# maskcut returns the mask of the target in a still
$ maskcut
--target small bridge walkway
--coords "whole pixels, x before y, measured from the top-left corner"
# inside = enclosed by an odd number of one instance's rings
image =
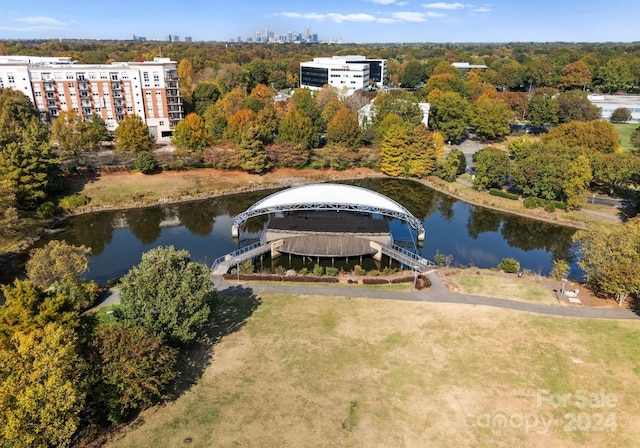
[[[227,273],[231,267],[235,266],[260,255],[270,252],[271,248],[271,243],[260,241],[232,252],[215,260],[211,267],[213,275],[221,275]],[[433,268],[435,263],[397,245],[382,245],[381,252],[405,266],[420,273],[424,273]]]

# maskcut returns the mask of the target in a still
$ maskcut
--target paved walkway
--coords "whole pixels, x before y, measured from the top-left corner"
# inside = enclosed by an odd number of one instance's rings
[[[426,291],[411,291],[407,292],[371,289],[359,287],[311,284],[241,284],[226,282],[220,277],[213,277],[213,281],[219,294],[229,295],[244,294],[275,294],[318,295],[374,298],[378,299],[416,301],[438,303],[450,303],[489,306],[546,315],[582,318],[615,319],[640,319],[640,316],[631,310],[624,308],[599,308],[562,305],[547,305],[520,301],[454,293],[449,291],[435,271],[431,271],[427,274],[433,285]]]
[[[281,294],[361,297],[390,300],[429,302],[436,303],[449,303],[488,306],[545,315],[585,318],[610,319],[640,319],[640,316],[631,310],[624,308],[600,308],[564,305],[546,305],[520,301],[454,293],[447,289],[436,271],[431,271],[426,274],[433,284],[427,291],[411,291],[405,292],[364,288],[360,286],[340,286],[316,284],[255,284],[249,283],[241,284],[226,282],[219,276],[212,276],[213,282],[219,294],[226,295],[251,294]],[[102,300],[95,308],[118,304],[120,300],[118,288],[112,288],[104,294]]]

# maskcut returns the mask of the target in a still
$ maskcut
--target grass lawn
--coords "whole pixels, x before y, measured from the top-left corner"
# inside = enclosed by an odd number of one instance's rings
[[[620,141],[626,152],[627,151],[631,151],[633,148],[630,142],[630,138],[633,131],[639,126],[638,123],[626,123],[622,124],[614,124],[614,126],[619,135]]]
[[[305,296],[267,295],[260,298],[225,298],[220,309],[239,308],[258,308],[213,347],[211,361],[198,381],[173,402],[146,411],[106,446],[115,447],[189,446],[194,447],[540,447],[616,447],[637,445],[640,433],[637,416],[640,412],[640,390],[637,386],[640,369],[639,322],[584,320],[543,316],[479,306]],[[609,407],[599,407],[603,395]]]
[[[462,293],[468,294],[528,301],[549,304],[558,304],[557,300],[549,290],[540,285],[525,278],[509,277],[505,277],[488,273],[482,274],[458,274],[446,278],[456,284]]]

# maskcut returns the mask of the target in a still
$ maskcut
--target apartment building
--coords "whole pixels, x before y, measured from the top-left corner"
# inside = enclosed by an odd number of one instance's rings
[[[117,62],[101,65],[80,64],[67,57],[0,56],[0,88],[10,88],[23,92],[35,105],[43,120],[50,123],[63,111],[74,110],[86,119],[96,114],[102,117],[110,131],[114,131],[127,114],[135,114],[141,117],[148,127],[152,136],[159,142],[170,140],[174,126],[184,117],[182,101],[180,97],[176,62],[166,58],[156,58],[152,61],[136,62]]]
[[[363,56],[355,55],[348,56],[339,56],[315,58],[311,61],[300,63],[300,86],[315,90],[319,90],[325,85],[336,87],[347,95],[352,95],[357,89],[369,90],[372,82],[379,87],[382,87],[386,74],[386,59],[368,59]]]

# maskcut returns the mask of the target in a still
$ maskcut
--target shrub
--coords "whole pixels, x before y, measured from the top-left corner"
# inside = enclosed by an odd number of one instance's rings
[[[490,192],[491,195],[505,198],[513,200],[517,200],[520,196],[518,194],[512,193],[497,189],[491,189]]]
[[[334,277],[338,275],[339,269],[334,267],[328,267],[324,269],[327,276]]]
[[[42,219],[49,219],[56,215],[58,211],[57,207],[52,201],[48,201],[43,203],[38,207],[37,212],[37,216]]]
[[[631,120],[632,116],[631,112],[628,108],[622,107],[614,110],[611,115],[610,120],[613,123],[625,123]]]
[[[375,269],[374,269],[370,271],[369,271],[367,275],[372,276],[378,276],[380,275],[380,271],[379,271]]]
[[[445,264],[446,260],[446,256],[443,254],[438,251],[440,250],[436,250],[436,252],[433,256],[433,260],[435,264],[441,266]]]
[[[526,209],[532,209],[537,207],[538,205],[536,200],[532,197],[528,197],[524,199],[523,204]]]
[[[372,279],[366,278],[362,280],[362,283],[366,285],[372,285],[387,284],[390,282],[386,279],[380,278]]]
[[[142,151],[144,152],[139,153],[135,160],[134,165],[134,169],[144,174],[149,174],[157,169],[157,165],[151,153],[147,151]]]
[[[498,266],[498,269],[507,273],[515,273],[519,272],[520,268],[520,263],[516,260],[513,258],[506,258],[502,260]]]
[[[555,208],[554,204],[550,202],[551,203],[546,204],[544,208],[545,211],[551,213],[555,212]]]
[[[90,201],[89,197],[83,194],[75,194],[62,198],[59,202],[60,207],[66,210],[71,210],[86,205]]]
[[[430,279],[424,275],[420,274],[417,278],[416,285],[416,289],[420,290],[423,289],[429,288],[433,285],[432,284]]]
[[[319,277],[323,275],[324,273],[324,267],[316,263],[313,269],[313,273],[314,275]]]
[[[570,268],[569,264],[564,260],[560,259],[558,260],[553,260],[553,268],[550,274],[550,277],[556,280],[560,280],[567,277],[568,273],[569,275]]]
[[[359,265],[355,265],[353,269],[353,274],[358,276],[367,274],[366,273],[366,271],[362,269],[363,268]]]
[[[566,204],[562,202],[558,201],[550,201],[551,205],[552,203],[556,209],[566,210]]]
[[[299,275],[303,275],[303,276],[308,274],[309,270],[308,268],[304,267],[299,270]]]
[[[394,284],[401,283],[410,283],[414,282],[414,277],[412,276],[406,276],[404,277],[400,277],[394,278],[390,280],[390,283]]]

